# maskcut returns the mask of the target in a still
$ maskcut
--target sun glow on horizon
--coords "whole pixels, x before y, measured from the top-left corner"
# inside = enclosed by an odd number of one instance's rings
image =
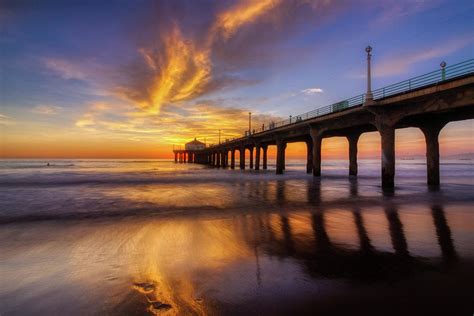
[[[326,105],[363,91],[365,84],[363,48],[362,41],[374,42],[374,84],[381,85],[412,77],[439,65],[439,60],[454,61],[473,57],[474,36],[462,31],[467,27],[462,20],[447,26],[426,13],[432,6],[420,4],[415,13],[409,10],[410,4],[395,2],[378,7],[363,6],[324,0],[235,0],[230,2],[211,1],[203,3],[173,1],[173,6],[166,2],[148,3],[131,11],[128,5],[95,4],[92,15],[90,6],[75,4],[64,6],[45,6],[44,10],[31,10],[29,3],[22,6],[6,6],[6,28],[1,70],[3,79],[0,100],[0,158],[172,158],[172,145],[182,145],[196,137],[208,144],[217,144],[221,133],[221,141],[241,137],[248,128],[248,111],[252,112],[252,126],[256,128]],[[449,124],[440,134],[441,155],[445,156],[473,152],[473,124],[473,120]],[[424,139],[418,129],[397,131],[397,156],[424,156]],[[347,159],[347,141],[342,137],[323,140],[323,159]],[[380,141],[378,133],[363,134],[359,143],[359,158],[380,157]],[[409,37],[402,22],[411,16],[440,35],[435,41],[425,36]],[[291,159],[303,159],[306,155],[305,143],[289,144],[286,155]],[[457,9],[447,3],[438,3],[440,11],[454,14]],[[388,39],[394,38],[410,47],[409,51],[394,46]],[[367,19],[339,18],[348,15],[371,18],[371,23]],[[51,21],[52,27],[45,28],[44,20]],[[87,36],[77,36],[77,30],[83,30]],[[450,45],[438,47],[440,40]],[[359,37],[354,40],[355,29]]]

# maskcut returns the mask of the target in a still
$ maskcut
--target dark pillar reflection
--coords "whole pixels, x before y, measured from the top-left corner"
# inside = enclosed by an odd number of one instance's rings
[[[314,213],[313,212],[311,217],[312,225],[313,232],[315,241],[316,253],[325,253],[331,251],[331,243],[325,227],[324,217],[324,213],[322,211],[318,211]]]
[[[262,182],[259,182],[260,195],[258,196],[261,196],[262,201],[266,203],[269,202],[268,199],[268,183],[264,181],[260,181]]]
[[[358,197],[358,179],[355,177],[351,177],[350,179],[349,177],[350,189],[350,197]]]
[[[308,201],[311,205],[315,206],[316,210],[311,213],[311,224],[313,232],[315,244],[315,253],[325,253],[331,251],[331,243],[325,227],[324,215],[324,211],[320,208],[321,202],[321,178],[313,178],[307,182],[307,197]]]
[[[284,239],[284,246],[286,251],[288,255],[293,255],[295,251],[295,248],[292,234],[291,227],[289,221],[289,220],[286,215],[281,215],[280,218],[281,223],[281,227]]]
[[[260,286],[262,282],[261,275],[261,270],[259,256],[258,249],[258,245],[255,245],[254,249],[254,253],[256,261],[256,280],[258,285]]]
[[[399,218],[398,211],[394,207],[390,207],[385,210],[386,215],[389,225],[389,230],[392,242],[392,244],[396,254],[400,256],[406,257],[410,256],[409,254],[408,247],[405,235],[403,229],[403,225]]]
[[[259,216],[255,216],[256,220],[256,226],[258,227],[257,232],[259,242],[260,241],[265,239],[265,227],[263,219],[261,215],[257,215]]]
[[[363,219],[361,213],[359,209],[354,209],[356,210],[353,210],[354,221],[356,226],[360,244],[360,251],[365,254],[372,253],[374,250],[373,245],[372,247],[371,241],[368,235],[368,233],[364,225]]]
[[[321,182],[320,178],[313,178],[307,181],[307,198],[308,202],[312,205],[319,205],[321,201]]]
[[[440,246],[444,263],[449,264],[456,262],[458,258],[457,252],[456,252],[453,241],[450,228],[449,227],[445,216],[443,208],[437,205],[431,207],[432,215],[437,234],[438,242]]]
[[[278,204],[280,205],[284,205],[285,203],[285,184],[284,180],[278,180],[276,184],[276,199]]]
[[[374,249],[372,245],[366,229],[362,218],[361,211],[358,207],[355,207],[352,212],[354,217],[354,222],[356,226],[360,245],[360,251],[364,254],[373,253]],[[358,181],[356,177],[349,178],[350,186],[350,197],[354,198],[358,198]]]
[[[271,222],[271,218],[269,214],[265,214],[264,217],[264,226],[267,233],[266,237],[270,242],[274,242],[276,240],[275,233],[272,227]]]

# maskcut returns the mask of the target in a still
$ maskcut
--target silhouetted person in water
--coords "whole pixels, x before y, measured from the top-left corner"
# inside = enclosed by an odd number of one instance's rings
[[[50,163],[48,161],[47,166],[50,166]]]

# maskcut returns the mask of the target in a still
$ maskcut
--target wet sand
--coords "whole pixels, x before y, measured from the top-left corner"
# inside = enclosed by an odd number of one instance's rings
[[[256,174],[250,171],[220,171],[161,162],[144,166],[77,169],[70,168],[37,172],[6,169],[1,182],[0,241],[0,315],[89,315],[93,314],[138,315],[212,314],[217,315],[359,314],[396,315],[471,315],[473,310],[473,285],[474,232],[472,166],[445,167],[443,186],[432,191],[424,185],[424,168],[411,163],[401,170],[395,192],[383,192],[379,186],[375,168],[368,167],[357,180],[346,177],[344,166],[327,167],[325,176],[318,180],[304,174],[298,165],[279,178],[270,171]]]

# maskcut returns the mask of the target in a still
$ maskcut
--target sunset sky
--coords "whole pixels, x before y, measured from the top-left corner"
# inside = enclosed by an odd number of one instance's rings
[[[36,1],[9,0],[0,2],[0,158],[170,158],[173,144],[181,144],[196,137],[209,143],[217,142],[218,129],[222,129],[223,139],[241,135],[247,127],[248,110],[252,112],[255,125],[302,113],[363,93],[365,89],[365,48],[369,43],[373,48],[374,77],[372,87],[377,88],[437,69],[441,61],[454,64],[474,57],[474,0],[442,1],[391,0],[377,1],[288,0],[104,1]],[[449,124],[441,133],[441,152],[444,156],[474,151],[474,122],[470,120]],[[397,155],[422,155],[424,151],[422,133],[415,129],[397,131]],[[325,139],[323,146],[324,157],[346,157],[347,145],[344,139]],[[376,132],[362,136],[360,156],[368,158],[379,155],[379,139]],[[289,157],[301,157],[305,151],[303,145],[289,145]]]

